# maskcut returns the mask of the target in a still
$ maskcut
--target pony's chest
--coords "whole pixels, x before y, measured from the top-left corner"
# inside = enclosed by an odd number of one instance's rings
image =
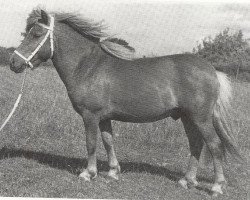
[[[101,110],[107,102],[108,101],[105,89],[106,88],[104,83],[103,82],[99,80],[100,81],[92,81],[84,82],[75,87],[69,94],[70,99],[74,107],[76,107],[79,109],[85,109],[95,112],[93,111]]]

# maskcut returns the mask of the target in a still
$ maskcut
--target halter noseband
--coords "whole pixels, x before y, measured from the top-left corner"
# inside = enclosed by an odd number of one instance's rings
[[[25,60],[26,64],[27,64],[32,68],[34,67],[32,63],[30,62],[31,60],[43,45],[46,41],[48,37],[50,37],[50,41],[51,47],[50,45],[51,50],[51,54],[50,58],[52,58],[54,50],[53,32],[54,28],[54,17],[52,16],[50,16],[50,26],[45,26],[47,25],[41,24],[39,22],[39,25],[48,30],[44,38],[33,52],[28,58],[27,58],[21,54],[21,53],[16,50],[13,52],[15,53],[24,60]]]

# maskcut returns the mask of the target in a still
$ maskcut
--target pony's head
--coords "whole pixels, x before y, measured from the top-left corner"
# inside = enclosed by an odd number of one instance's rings
[[[109,37],[109,35],[102,30],[106,28],[101,22],[95,23],[90,20],[84,19],[77,15],[70,13],[55,13],[55,17],[49,14],[41,9],[36,9],[32,11],[27,20],[26,29],[26,36],[18,48],[14,52],[10,60],[10,68],[17,73],[22,72],[26,67],[37,68],[41,62],[44,62],[53,57],[54,49],[54,42],[53,38],[54,34],[54,21],[56,16],[56,22],[65,24],[72,28],[72,31],[74,31],[96,44],[99,44],[102,49],[109,54],[115,57],[128,60],[132,60],[134,58],[134,54],[135,50],[131,47],[129,45],[125,40],[114,38]],[[58,35],[58,31],[62,32],[64,30],[56,30]]]
[[[54,45],[53,44],[53,36],[54,20],[53,16],[48,15],[45,11],[41,10],[34,10],[30,15],[27,20],[26,31],[26,36],[20,45],[16,50],[11,57],[10,62],[10,67],[14,72],[19,73],[23,71],[27,67],[35,68],[39,66],[43,62],[47,61],[48,59],[52,58],[53,54]]]

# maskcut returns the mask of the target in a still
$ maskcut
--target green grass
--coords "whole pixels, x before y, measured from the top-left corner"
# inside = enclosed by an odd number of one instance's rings
[[[86,155],[84,129],[81,117],[73,110],[65,89],[55,70],[48,68],[44,69],[40,68],[34,71],[28,71],[24,94],[19,107],[11,120],[1,133],[0,148],[0,196],[31,197],[99,198],[149,199],[190,199],[195,200],[210,199],[209,190],[213,180],[212,168],[201,168],[198,177],[201,184],[199,188],[194,188],[190,190],[186,190],[179,187],[176,182],[184,173],[188,162],[189,151],[186,137],[181,122],[170,119],[148,124],[134,124],[113,122],[114,131],[117,135],[115,139],[116,152],[121,165],[122,171],[119,181],[110,180],[106,177],[108,166],[104,149],[100,138],[98,138],[98,163],[99,175],[97,179],[90,182],[86,182],[77,176],[86,165]],[[242,154],[249,163],[250,147],[250,139],[249,135],[250,129],[250,83],[234,83],[234,94],[232,119],[236,135],[237,134]],[[23,74],[16,74],[1,66],[0,71],[0,124],[7,117],[18,95]],[[228,179],[228,193],[218,199],[235,199],[239,200],[247,198],[247,187],[249,180],[248,170],[244,166],[231,162],[225,166],[225,173]]]

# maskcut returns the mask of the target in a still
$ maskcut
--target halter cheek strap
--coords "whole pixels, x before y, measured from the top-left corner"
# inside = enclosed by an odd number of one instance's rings
[[[31,54],[28,58],[27,58],[21,54],[21,53],[16,50],[13,52],[15,53],[24,60],[25,60],[26,64],[28,64],[30,68],[32,68],[34,67],[32,63],[30,62],[31,60],[44,44],[49,36],[50,38],[50,42],[51,54],[50,58],[52,58],[53,57],[54,47],[53,33],[54,27],[54,17],[52,16],[50,16],[50,26],[47,26],[43,24],[39,24],[39,25],[48,30],[44,38],[37,47]]]

